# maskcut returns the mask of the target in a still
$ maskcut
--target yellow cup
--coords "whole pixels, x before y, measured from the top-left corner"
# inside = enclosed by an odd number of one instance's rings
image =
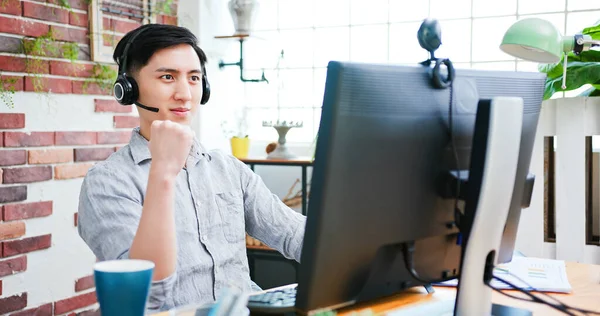
[[[248,154],[250,141],[248,137],[241,138],[237,137],[232,137],[230,141],[231,141],[231,147],[233,156],[237,158],[246,158]]]

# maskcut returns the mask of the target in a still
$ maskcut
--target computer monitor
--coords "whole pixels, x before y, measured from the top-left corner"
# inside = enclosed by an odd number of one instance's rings
[[[328,66],[321,120],[316,149],[306,230],[301,259],[295,309],[301,313],[317,309],[337,307],[390,295],[413,286],[455,277],[459,275],[461,248],[459,230],[452,224],[455,218],[455,199],[441,197],[440,182],[453,170],[468,170],[476,111],[479,100],[502,96],[522,97],[524,105],[523,129],[515,185],[503,245],[505,252],[512,253],[523,197],[523,188],[528,172],[546,76],[541,73],[509,72],[457,69],[453,85],[453,146],[450,141],[448,124],[450,89],[437,89],[432,86],[429,67],[331,61]],[[401,249],[406,242],[415,242],[414,267],[422,281],[414,279],[405,266]],[[453,147],[458,157],[458,166],[455,158]]]

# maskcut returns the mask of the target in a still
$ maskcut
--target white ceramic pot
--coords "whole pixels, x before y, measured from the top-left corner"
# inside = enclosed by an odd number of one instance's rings
[[[253,25],[254,19],[258,10],[260,5],[258,0],[230,0],[228,4],[229,11],[231,15],[233,21],[236,34],[250,34]]]

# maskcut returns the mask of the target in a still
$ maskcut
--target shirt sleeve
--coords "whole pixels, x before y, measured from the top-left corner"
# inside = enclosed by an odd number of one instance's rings
[[[283,203],[280,198],[271,192],[266,186],[260,176],[255,173],[245,164],[232,156],[237,167],[240,171],[244,198],[246,229],[249,235],[261,241],[270,247],[277,250],[285,257],[300,262],[306,222],[306,217],[292,209]]]
[[[134,183],[128,183],[127,177],[122,174],[118,176],[105,167],[94,167],[89,170],[83,182],[80,193],[78,215],[78,233],[92,251],[99,261],[129,259],[129,250],[136,232],[142,212],[142,198]],[[160,309],[171,295],[176,276],[176,272],[162,280],[152,281],[147,310]]]

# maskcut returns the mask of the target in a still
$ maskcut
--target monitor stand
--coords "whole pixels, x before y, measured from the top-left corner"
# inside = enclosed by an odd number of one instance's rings
[[[461,266],[454,311],[454,315],[492,315],[496,316],[513,315],[532,315],[531,312],[499,305],[491,304],[492,290],[486,283],[491,281],[505,223],[507,218],[513,191],[518,163],[523,115],[523,102],[522,98],[500,97],[489,100],[479,100],[476,117],[467,190],[465,202],[465,211],[460,221],[460,228],[463,238]]]

